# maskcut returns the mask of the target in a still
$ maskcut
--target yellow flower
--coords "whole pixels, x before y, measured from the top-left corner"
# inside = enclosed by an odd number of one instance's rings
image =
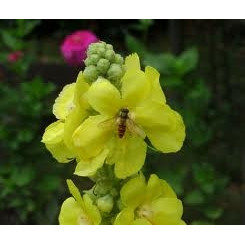
[[[140,175],[128,181],[122,188],[120,193],[122,204],[125,206],[117,216],[115,220],[114,225],[182,225],[186,223],[181,219],[183,211],[182,203],[176,196],[174,192],[165,180],[160,179],[154,174],[152,174],[149,179],[147,185],[144,178],[142,175]]]
[[[67,199],[63,202],[59,216],[59,221],[60,225],[99,225],[101,222],[101,217],[100,213],[98,209],[95,205],[93,205],[92,201],[87,194],[83,195],[83,197],[82,198],[79,191],[77,188],[71,180],[67,180],[67,182],[70,192],[74,196]]]
[[[73,146],[71,137],[76,128],[81,124],[88,114],[87,110],[89,106],[84,96],[89,87],[89,86],[84,79],[82,73],[80,72],[77,79],[76,83],[69,84],[65,86],[59,95],[55,102],[53,106],[53,113],[58,120],[47,127],[44,134],[42,138],[42,142],[45,143],[46,148],[50,151],[54,158],[56,158],[58,162],[65,163],[70,161],[76,157]]]
[[[75,173],[81,176],[86,176],[91,166],[92,172],[96,172],[97,168],[102,166],[105,160],[111,164],[115,164],[115,175],[119,178],[125,178],[139,171],[142,167],[145,161],[147,145],[144,140],[146,135],[155,148],[164,153],[175,152],[181,148],[185,137],[185,127],[180,115],[168,106],[159,82],[159,74],[153,67],[146,67],[145,72],[140,70],[140,65],[138,56],[135,54],[127,57],[125,63],[126,72],[121,80],[120,89],[116,88],[114,85],[104,78],[100,78],[92,84],[87,93],[87,98],[90,106],[100,114],[88,118],[76,129],[73,135],[73,142],[80,159],[82,159],[78,164],[77,169]]]

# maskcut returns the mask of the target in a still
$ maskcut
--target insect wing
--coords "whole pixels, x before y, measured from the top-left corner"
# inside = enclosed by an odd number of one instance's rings
[[[126,125],[128,130],[133,134],[135,134],[142,138],[145,138],[146,136],[146,135],[142,128],[135,124],[133,120],[129,119],[127,119]]]
[[[106,129],[110,129],[114,126],[115,126],[116,121],[115,118],[109,118],[111,119],[107,119],[99,123],[98,126],[103,128]]]

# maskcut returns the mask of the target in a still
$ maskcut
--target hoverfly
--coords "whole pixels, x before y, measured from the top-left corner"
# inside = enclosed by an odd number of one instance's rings
[[[139,136],[143,138],[145,138],[145,134],[142,128],[135,123],[129,116],[129,109],[127,108],[121,108],[121,109],[116,117],[111,118],[100,123],[100,126],[105,127],[111,127],[113,124],[117,126],[117,133],[119,138],[122,139],[124,136],[127,130],[131,133]]]

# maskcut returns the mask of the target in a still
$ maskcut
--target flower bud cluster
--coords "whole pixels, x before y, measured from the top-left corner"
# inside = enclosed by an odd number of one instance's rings
[[[86,67],[84,71],[84,76],[89,82],[93,82],[96,81],[99,76],[101,76],[115,83],[116,82],[120,80],[124,73],[124,69],[123,65],[124,61],[123,57],[119,54],[115,53],[111,44],[107,44],[103,42],[97,42],[99,43],[94,43],[90,45],[87,51],[87,57],[84,62]]]

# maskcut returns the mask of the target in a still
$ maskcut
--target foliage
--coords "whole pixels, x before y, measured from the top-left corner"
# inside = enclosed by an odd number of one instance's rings
[[[6,84],[0,83],[0,92],[1,100],[0,109],[1,113],[0,118],[1,122],[0,129],[0,148],[3,156],[0,167],[0,183],[1,189],[0,200],[0,210],[2,222],[22,224],[23,223],[53,223],[57,207],[57,200],[53,197],[52,193],[60,191],[60,179],[57,177],[60,170],[45,163],[53,161],[40,144],[40,132],[42,125],[39,124],[48,119],[51,112],[48,106],[49,102],[49,97],[54,88],[52,84],[44,83],[40,78],[36,78],[31,81],[21,83],[15,88],[10,87]]]
[[[48,105],[52,99],[52,93],[56,87],[53,84],[44,82],[41,77],[35,77],[31,79],[27,77],[30,66],[35,57],[27,51],[27,44],[24,39],[40,21],[34,21],[16,20],[15,25],[5,28],[1,30],[2,50],[1,63],[7,71],[11,71],[12,75],[0,82],[0,94],[1,98],[0,109],[1,113],[0,118],[0,150],[1,154],[0,175],[0,205],[1,223],[6,224],[39,224],[56,223],[56,217],[58,201],[54,196],[54,193],[62,193],[63,189],[58,174],[61,174],[61,170],[51,164],[46,164],[54,161],[44,149],[40,143],[40,132],[51,115],[51,109]],[[9,64],[7,58],[8,53],[20,49],[25,52],[23,58],[13,63]]]
[[[213,160],[208,156],[206,151],[214,138],[214,133],[216,128],[215,121],[210,122],[213,111],[210,110],[210,105],[212,101],[211,91],[208,85],[197,73],[199,56],[197,47],[192,47],[187,49],[179,55],[175,55],[171,53],[154,53],[148,50],[144,43],[128,33],[125,39],[126,45],[130,51],[140,53],[143,58],[143,65],[150,65],[155,67],[161,72],[161,86],[167,90],[167,95],[173,97],[172,102],[172,106],[182,114],[187,130],[184,154],[181,157],[181,162],[176,162],[171,165],[167,164],[165,167],[160,165],[168,162],[169,157],[166,160],[154,157],[149,158],[151,163],[146,170],[147,171],[154,169],[158,171],[159,176],[167,180],[173,187],[178,195],[182,196],[184,201],[185,215],[194,218],[191,220],[185,219],[195,224],[209,224],[218,223],[224,212],[224,206],[220,205],[223,196],[223,191],[229,183],[229,179],[226,173],[220,173]],[[207,163],[203,163],[203,159],[209,159]]]
[[[9,66],[10,70],[17,74],[23,79],[27,72],[31,64],[35,59],[35,53],[28,52],[28,55],[25,55],[25,51],[29,50],[28,44],[25,40],[27,36],[31,33],[36,26],[40,24],[40,20],[16,20],[10,25],[1,29],[0,32],[0,50],[1,48],[0,62],[4,64],[7,62],[7,58],[10,52],[19,51],[23,51],[23,58],[15,62]]]

